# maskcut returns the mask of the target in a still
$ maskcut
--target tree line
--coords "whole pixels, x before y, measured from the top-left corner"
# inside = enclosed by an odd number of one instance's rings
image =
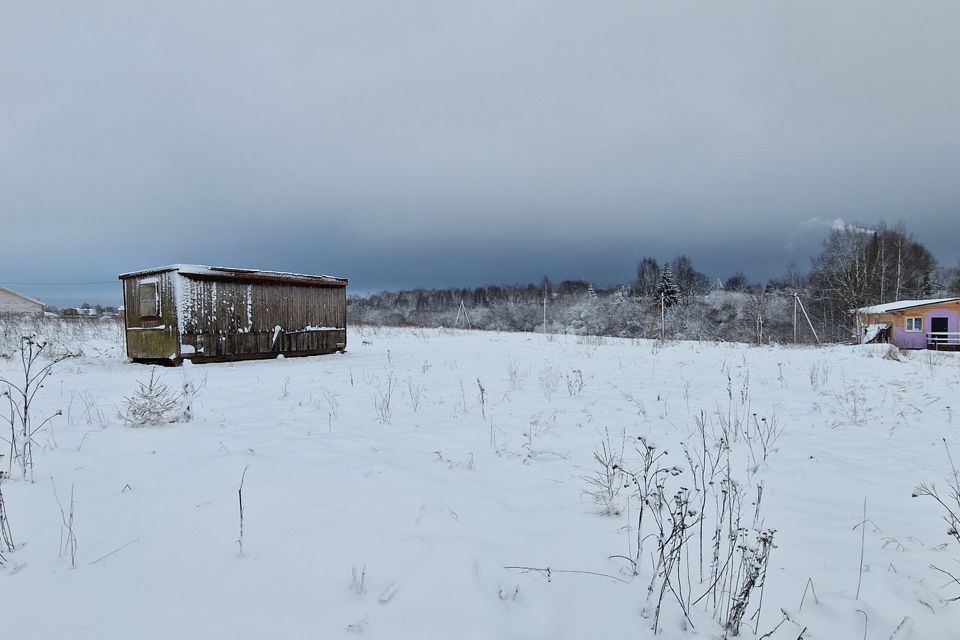
[[[711,281],[685,254],[663,263],[648,255],[639,261],[634,278],[628,283],[600,289],[584,280],[566,280],[556,284],[546,277],[536,284],[487,286],[474,288],[420,289],[349,297],[348,315],[352,323],[400,326],[456,327],[510,331],[538,331],[628,337],[734,341],[761,343],[775,342],[850,341],[855,337],[854,308],[898,300],[960,295],[960,267],[940,268],[931,253],[899,224],[892,227],[880,224],[868,228],[850,224],[831,231],[807,273],[793,271],[764,283],[751,283],[742,272]]]

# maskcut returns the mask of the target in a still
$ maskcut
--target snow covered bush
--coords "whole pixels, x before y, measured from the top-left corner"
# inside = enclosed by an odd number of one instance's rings
[[[173,423],[181,420],[189,421],[191,417],[192,385],[186,385],[182,393],[176,393],[157,378],[155,369],[151,369],[149,380],[145,383],[137,381],[138,388],[132,396],[124,398],[122,415],[124,422],[130,426],[137,427]]]

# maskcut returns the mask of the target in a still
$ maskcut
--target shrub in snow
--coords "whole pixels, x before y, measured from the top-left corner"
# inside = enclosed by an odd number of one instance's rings
[[[619,446],[615,446],[610,438],[609,431],[605,429],[605,438],[598,449],[594,451],[594,461],[596,465],[594,474],[582,477],[588,483],[588,489],[584,492],[593,498],[594,502],[599,506],[603,515],[620,515],[623,507],[620,493],[625,484],[622,468],[623,464],[623,455],[626,443],[625,431],[621,433]]]
[[[191,383],[185,384],[183,392],[177,393],[173,391],[156,377],[156,371],[152,368],[149,380],[145,383],[137,381],[138,388],[131,397],[124,397],[122,417],[128,425],[136,427],[164,424],[180,421],[189,421],[192,416],[191,405],[195,392]]]
[[[553,368],[549,363],[545,363],[544,368],[541,372],[538,378],[540,386],[547,400],[550,401],[557,389],[560,381],[561,376],[560,372]]]

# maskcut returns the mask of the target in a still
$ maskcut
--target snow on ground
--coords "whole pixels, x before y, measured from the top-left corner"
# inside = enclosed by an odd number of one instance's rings
[[[375,638],[535,638],[654,637],[648,599],[654,541],[647,538],[637,577],[621,557],[635,554],[636,499],[628,520],[625,488],[618,515],[603,515],[585,479],[597,471],[594,453],[608,434],[615,449],[626,443],[623,466],[638,469],[637,436],[668,452],[664,465],[688,465],[680,444],[697,449],[699,415],[715,437],[726,419],[777,421],[784,429],[766,458],[742,433],[730,442],[732,473],[745,489],[744,526],[752,529],[756,484],[764,484],[758,526],[776,529],[759,616],[744,621],[742,637],[760,637],[789,616],[769,638],[861,638],[896,638],[960,637],[960,603],[946,604],[960,589],[928,565],[957,572],[960,546],[950,541],[935,501],[910,495],[922,481],[944,488],[951,475],[942,437],[960,454],[953,420],[960,377],[960,354],[916,352],[888,361],[884,346],[796,348],[424,330],[368,330],[350,333],[348,354],[156,369],[161,381],[177,391],[187,381],[198,389],[192,421],[141,428],[125,427],[117,409],[150,374],[150,367],[126,362],[116,333],[77,343],[84,355],[60,363],[37,396],[35,415],[64,411],[38,439],[33,483],[13,477],[2,484],[16,549],[0,569],[0,632],[15,638],[332,638],[359,634]],[[686,622],[675,597],[666,595],[658,638],[719,638],[724,631],[700,601]],[[54,487],[66,511],[74,494],[76,568],[61,550],[64,532]],[[697,551],[690,552],[681,586],[699,595]],[[0,376],[16,375],[19,359],[0,359]],[[243,544],[240,548],[238,492],[243,471]],[[759,590],[751,598],[747,616],[758,610]]]

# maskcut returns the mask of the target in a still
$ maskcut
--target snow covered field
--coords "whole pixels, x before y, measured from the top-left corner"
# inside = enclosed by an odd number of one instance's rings
[[[0,634],[16,638],[325,638],[360,635],[378,638],[653,638],[654,608],[662,601],[657,638],[719,638],[749,570],[738,555],[712,594],[693,604],[710,586],[714,519],[725,492],[741,495],[742,541],[756,541],[756,531],[775,530],[765,576],[751,591],[740,636],[798,639],[864,638],[927,639],[960,637],[960,587],[929,565],[960,575],[960,545],[950,539],[935,501],[910,495],[924,481],[944,490],[952,475],[943,437],[960,456],[959,354],[915,352],[887,361],[884,347],[795,348],[470,332],[371,329],[351,332],[346,355],[159,368],[159,380],[178,392],[187,381],[197,389],[192,421],[138,428],[125,425],[118,412],[152,368],[124,361],[121,334],[108,330],[65,345],[84,353],[59,364],[36,397],[35,416],[64,410],[36,439],[34,483],[20,479],[17,465],[2,487],[15,547],[0,570]],[[703,510],[706,532],[694,525],[661,601],[662,576],[657,577],[657,514],[646,506],[642,554],[634,572],[640,491],[621,470],[641,475],[643,451],[667,452],[656,464],[665,487],[661,522],[681,487],[688,489],[690,522]],[[76,564],[73,568],[54,488],[66,512],[74,495]],[[594,458],[604,442],[623,460],[604,469]],[[614,478],[605,502],[596,500],[598,471]],[[0,359],[0,377],[17,376],[17,357]],[[244,471],[242,549],[238,491]],[[715,461],[714,483],[701,482],[710,459]]]

